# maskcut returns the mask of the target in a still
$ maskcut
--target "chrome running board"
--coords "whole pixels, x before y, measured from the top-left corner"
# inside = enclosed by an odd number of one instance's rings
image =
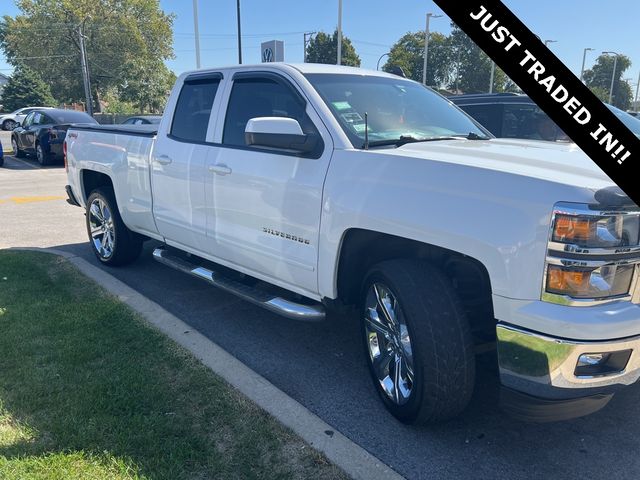
[[[265,309],[290,319],[305,321],[320,321],[325,319],[325,307],[319,303],[308,305],[294,302],[274,295],[224,276],[219,273],[195,264],[162,248],[157,248],[152,252],[155,260],[170,267],[206,281],[211,284]]]

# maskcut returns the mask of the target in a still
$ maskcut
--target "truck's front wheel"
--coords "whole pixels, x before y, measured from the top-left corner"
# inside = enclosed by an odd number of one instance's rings
[[[139,256],[142,245],[142,238],[137,234],[129,230],[123,222],[118,210],[113,190],[107,187],[103,187],[92,192],[87,201],[86,222],[89,237],[92,248],[96,256],[101,263],[112,266],[122,265],[133,262]]]
[[[447,277],[436,268],[428,264],[409,260],[392,260],[375,265],[368,273],[363,285],[363,330],[366,352],[375,387],[389,411],[403,423],[431,423],[445,420],[459,414],[469,402],[473,390],[475,375],[475,362],[469,326],[460,303]]]

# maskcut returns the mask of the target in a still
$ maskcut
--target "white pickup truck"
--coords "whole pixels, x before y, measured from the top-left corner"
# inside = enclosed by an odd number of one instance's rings
[[[455,416],[468,404],[475,384],[476,353],[496,348],[504,407],[516,416],[540,421],[576,417],[603,408],[618,387],[635,383],[640,375],[640,211],[582,151],[573,145],[493,139],[481,126],[443,97],[415,82],[386,73],[323,65],[262,64],[189,72],[179,77],[158,127],[71,127],[65,141],[69,201],[84,208],[91,247],[102,264],[116,266],[136,261],[145,239],[160,241],[152,256],[162,263],[194,275],[273,312],[298,320],[323,320],[326,309],[355,304],[362,333],[365,354],[377,392],[389,411],[404,423],[433,422]]]

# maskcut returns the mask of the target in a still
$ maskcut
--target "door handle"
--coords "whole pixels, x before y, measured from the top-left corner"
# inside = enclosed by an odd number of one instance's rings
[[[165,155],[159,155],[156,159],[157,162],[162,165],[167,165],[171,163],[173,161],[172,160],[169,156]]]
[[[227,166],[228,165],[221,164],[217,164],[209,167],[209,171],[210,171],[219,175],[227,175],[232,173],[232,169]]]

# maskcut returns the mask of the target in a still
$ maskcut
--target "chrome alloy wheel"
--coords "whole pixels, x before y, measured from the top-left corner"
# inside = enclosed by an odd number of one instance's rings
[[[381,387],[389,399],[397,405],[403,405],[408,401],[414,386],[414,368],[411,341],[402,310],[394,294],[384,285],[380,283],[373,283],[367,293],[365,307],[365,340],[373,370]]]
[[[115,236],[114,223],[112,215],[108,206],[101,198],[95,198],[90,206],[89,213],[90,234],[95,249],[104,260],[109,259],[113,254]]]

